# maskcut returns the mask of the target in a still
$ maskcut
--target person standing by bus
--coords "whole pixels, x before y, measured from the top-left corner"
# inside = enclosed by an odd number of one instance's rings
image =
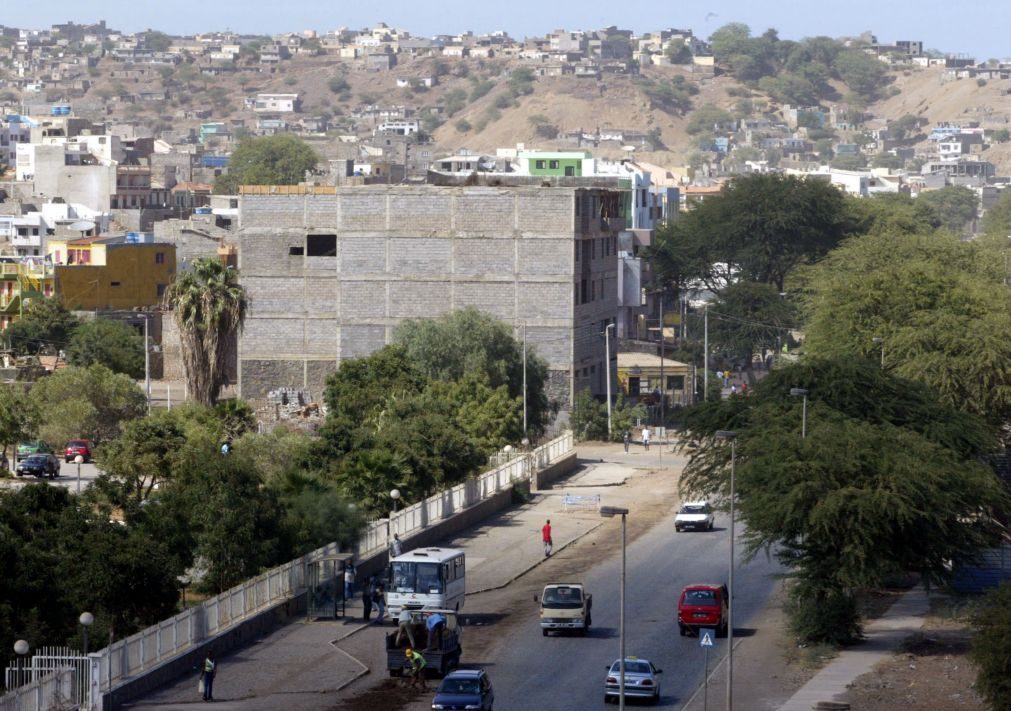
[[[551,555],[553,547],[552,532],[550,518],[542,528],[542,540],[544,547],[545,558]]]

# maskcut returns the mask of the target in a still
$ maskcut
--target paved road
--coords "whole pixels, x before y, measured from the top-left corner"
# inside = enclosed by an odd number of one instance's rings
[[[33,477],[15,477],[12,472],[8,478],[0,479],[0,487],[18,487],[32,483],[48,483],[52,485],[62,486],[76,491],[79,483],[82,490],[97,478],[98,472],[95,463],[87,463],[80,465],[80,479],[78,475],[78,465],[72,462],[68,464],[61,459],[60,476],[52,480]]]
[[[694,582],[725,582],[728,564],[729,538],[724,518],[712,532],[674,534],[672,516],[628,547],[626,591],[626,654],[648,658],[664,671],[661,677],[662,697],[658,708],[680,708],[702,682],[704,654],[695,637],[679,637],[674,619],[677,594],[684,585]],[[582,578],[594,596],[593,627],[588,637],[543,637],[536,621],[536,610],[530,609],[527,620],[502,640],[492,660],[485,664],[496,685],[497,705],[505,709],[532,708],[555,711],[602,708],[605,670],[619,655],[619,561],[611,559],[598,564]],[[761,608],[774,585],[775,566],[760,558],[735,572],[736,634],[748,634],[748,619]],[[720,638],[709,656],[711,666],[726,652],[726,641]]]

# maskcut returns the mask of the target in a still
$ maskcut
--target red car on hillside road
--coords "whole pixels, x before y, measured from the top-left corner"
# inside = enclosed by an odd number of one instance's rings
[[[678,600],[677,613],[677,622],[680,634],[683,636],[690,632],[697,635],[699,628],[714,628],[718,636],[725,636],[728,630],[728,605],[729,595],[726,585],[718,584],[692,584],[684,587]]]

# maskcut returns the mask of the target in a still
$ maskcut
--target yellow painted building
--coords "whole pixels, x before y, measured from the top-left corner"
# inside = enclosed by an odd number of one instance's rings
[[[19,319],[25,307],[35,299],[40,299],[53,295],[55,288],[53,267],[40,257],[26,258],[0,258],[0,330],[4,330],[12,323]]]
[[[176,273],[176,252],[175,245],[150,241],[145,236],[128,235],[89,237],[63,241],[49,240],[48,253],[55,267],[56,293],[65,307],[72,310],[115,310],[158,305]]]
[[[666,384],[667,405],[686,405],[691,403],[693,398],[692,385],[693,366],[664,357],[661,368],[661,358],[657,355],[649,353],[627,352],[617,354],[617,380],[622,393],[631,401],[652,404],[659,402],[659,393],[662,380]]]

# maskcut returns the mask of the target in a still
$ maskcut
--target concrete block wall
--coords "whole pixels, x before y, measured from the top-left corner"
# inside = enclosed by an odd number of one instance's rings
[[[593,356],[594,339],[588,334],[575,354],[573,338],[613,314],[614,299],[579,307],[574,304],[576,219],[574,215],[575,195],[586,188],[389,186],[339,186],[332,195],[243,195],[240,202],[239,267],[252,306],[240,344],[240,394],[247,398],[259,398],[276,387],[303,387],[317,391],[319,383],[308,383],[310,369],[318,378],[330,365],[309,369],[309,363],[338,364],[342,360],[368,354],[390,342],[395,328],[402,319],[434,317],[454,309],[474,306],[516,326],[527,321],[528,341],[549,364],[556,387],[573,371],[575,358]],[[337,255],[328,257],[308,257],[307,235],[336,235]],[[567,408],[572,385],[552,388]],[[593,277],[606,279],[602,259]],[[601,220],[591,221],[595,236],[600,238]],[[299,383],[297,361],[304,363]]]

